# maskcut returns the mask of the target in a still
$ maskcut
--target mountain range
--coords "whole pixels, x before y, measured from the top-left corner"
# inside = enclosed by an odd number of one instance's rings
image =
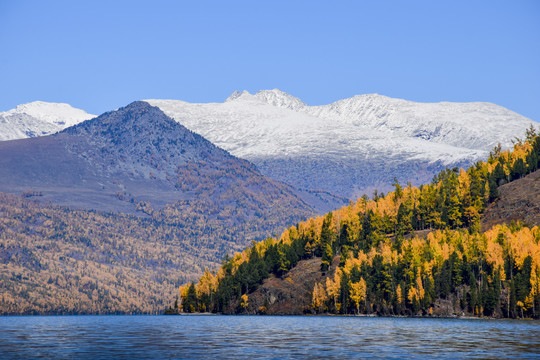
[[[351,200],[374,190],[389,191],[395,177],[402,183],[411,182],[414,186],[427,182],[444,167],[467,167],[486,156],[499,143],[505,148],[510,148],[513,137],[522,136],[533,121],[507,109],[491,103],[419,103],[373,94],[361,95],[320,106],[309,106],[299,99],[279,90],[261,90],[253,95],[245,91],[233,93],[224,103],[194,104],[176,100],[147,100],[183,125],[237,156],[255,164],[263,174],[302,189],[323,190]]]
[[[245,199],[248,204],[259,195],[271,198],[280,198],[280,203],[287,202],[306,211],[311,211],[310,207],[299,198],[290,187],[262,176],[252,164],[244,160],[236,158],[168,117],[159,109],[144,102],[135,102],[125,107],[71,127],[53,135],[34,138],[0,142],[0,191],[11,193],[39,194],[41,199],[76,208],[133,213],[144,204],[161,210],[166,204],[230,198],[226,201],[238,209],[238,202]],[[250,217],[257,211],[245,209]],[[233,199],[229,191],[239,191]],[[295,201],[285,201],[287,195]]]
[[[453,103],[421,104],[375,95],[363,95],[322,106],[308,106],[299,99],[277,90],[254,94],[234,92],[223,104],[192,104],[175,100],[154,100],[138,101],[96,117],[68,105],[34,102],[0,114],[0,163],[0,191],[15,195],[0,194],[0,275],[8,296],[0,299],[0,313],[145,313],[159,311],[174,292],[174,287],[201,274],[204,268],[213,269],[226,254],[244,249],[252,240],[262,240],[303,219],[332,210],[375,188],[387,191],[396,176],[401,182],[427,182],[443,166],[467,166],[485,156],[499,141],[503,147],[510,147],[509,138],[522,135],[532,121],[496,105],[483,103],[457,104]]]
[[[516,113],[495,104],[478,102],[470,103],[420,103],[373,94],[360,95],[319,106],[309,106],[300,99],[279,90],[261,90],[255,94],[235,91],[224,103],[190,103],[178,100],[145,100],[150,104],[158,107],[166,114],[190,130],[198,134],[237,157],[251,162],[265,175],[293,186],[310,205],[321,212],[332,210],[363,194],[371,194],[373,190],[386,191],[391,189],[395,177],[402,183],[411,182],[414,186],[427,182],[444,167],[466,167],[485,158],[499,142],[503,148],[510,148],[512,139],[523,134],[533,121]],[[28,137],[51,132],[51,118],[64,127],[94,116],[64,104],[35,103],[21,105],[15,109],[0,114],[0,134],[5,139]],[[25,122],[13,119],[32,119]]]

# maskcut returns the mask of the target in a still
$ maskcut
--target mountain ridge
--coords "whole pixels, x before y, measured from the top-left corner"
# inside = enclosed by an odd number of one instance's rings
[[[217,178],[211,183],[202,184],[205,175],[214,178],[223,171],[223,180],[239,176],[244,181],[250,178],[257,179],[269,184],[275,190],[266,189],[272,195],[276,190],[294,198],[293,190],[284,185],[264,179],[253,164],[235,157],[168,117],[158,108],[140,101],[68,128],[59,133],[46,137],[0,142],[0,167],[3,171],[0,177],[0,191],[23,193],[26,188],[43,192],[43,198],[58,203],[58,196],[67,194],[69,188],[87,189],[86,193],[72,194],[80,198],[76,203],[83,203],[84,197],[95,203],[99,197],[103,206],[95,210],[133,212],[138,201],[149,202],[158,208],[176,201],[189,201],[206,188],[219,196],[221,190],[216,184],[224,185]],[[137,200],[133,204],[120,200],[121,208],[115,208],[121,195]],[[69,199],[59,204],[70,205]],[[302,205],[309,211],[309,205]],[[51,156],[56,161],[50,162]],[[296,197],[299,205],[301,200]]]
[[[195,104],[172,100],[144,100],[157,106],[177,121],[235,155],[253,162],[262,173],[301,189],[321,189],[350,199],[375,190],[388,191],[395,177],[403,183],[410,181],[414,186],[430,181],[433,175],[448,166],[467,167],[487,157],[490,151],[500,142],[505,149],[512,146],[510,139],[522,135],[533,121],[497,105],[488,103],[417,103],[376,94],[359,95],[326,105],[308,106],[302,100],[277,89],[260,91],[254,94],[236,91],[223,103]]]

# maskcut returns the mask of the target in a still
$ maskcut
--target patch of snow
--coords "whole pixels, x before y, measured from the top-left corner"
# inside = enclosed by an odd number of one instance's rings
[[[18,139],[39,136],[43,136],[52,134],[84,121],[95,117],[95,115],[89,114],[82,110],[73,107],[68,104],[62,103],[51,103],[39,101],[29,103],[20,105],[14,109],[4,112],[0,112],[0,141]]]

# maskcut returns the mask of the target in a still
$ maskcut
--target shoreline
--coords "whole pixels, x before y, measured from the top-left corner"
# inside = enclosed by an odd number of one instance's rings
[[[511,318],[501,317],[473,316],[465,315],[461,316],[455,315],[442,316],[426,315],[428,316],[420,315],[409,316],[401,315],[388,315],[366,314],[334,314],[330,313],[314,314],[229,314],[205,312],[186,313],[180,312],[178,313],[142,314],[1,314],[0,318],[15,317],[77,317],[75,316],[87,317],[104,316],[102,317],[117,316],[202,316],[249,316],[268,317],[275,316],[282,317],[286,316],[303,317],[346,317],[369,318],[400,318],[433,319],[449,319],[472,320],[501,320],[540,321],[540,319],[530,318]]]
[[[511,320],[540,321],[540,319],[528,318],[514,318],[496,317],[464,316],[426,316],[418,315],[414,316],[394,315],[361,314],[333,314],[329,313],[325,314],[252,314],[233,314],[211,313],[206,312],[202,313],[194,312],[196,313],[186,313],[170,314],[170,315],[193,316],[260,316],[260,317],[277,316],[312,317],[347,317],[370,318],[394,318],[439,319],[448,319],[471,320]]]

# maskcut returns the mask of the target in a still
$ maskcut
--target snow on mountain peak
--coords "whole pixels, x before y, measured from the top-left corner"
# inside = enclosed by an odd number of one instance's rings
[[[533,121],[502,107],[487,103],[420,103],[373,94],[359,95],[326,105],[308,106],[301,100],[279,90],[261,90],[253,95],[246,91],[233,93],[225,103],[193,104],[171,100],[148,100],[151,104],[160,108],[168,115],[236,156],[252,161],[264,174],[305,189],[320,189],[351,198],[375,188],[386,191],[391,185],[394,176],[403,181],[411,181],[415,184],[430,181],[433,175],[445,166],[467,166],[485,157],[499,141],[505,147],[510,147],[509,139],[522,135]]]
[[[298,98],[293,96],[278,89],[271,90],[262,90],[258,92],[253,96],[265,102],[274,106],[291,109],[292,110],[298,110],[303,108],[307,105],[303,101]]]
[[[242,92],[236,91],[227,98],[226,102],[240,101],[249,102],[258,102],[268,104],[273,106],[295,110],[299,110],[305,107],[307,105],[298,98],[291,95],[278,89],[274,89],[272,90],[261,90],[254,94],[250,94],[246,89]]]
[[[35,101],[28,103],[19,105],[14,109],[4,112],[0,112],[0,141],[47,135],[51,134],[84,121],[95,117],[95,115],[90,114],[80,109],[75,108],[65,103],[52,103],[40,101]]]
[[[241,92],[237,90],[236,90],[224,101],[226,102],[230,102],[239,99],[239,98],[251,96],[251,94],[246,90],[245,90]]]
[[[71,126],[88,119],[95,117],[95,115],[89,114],[83,110],[73,107],[66,103],[54,103],[39,101],[35,101],[25,104],[19,105],[14,109],[7,112],[9,113],[26,114],[52,124]]]

